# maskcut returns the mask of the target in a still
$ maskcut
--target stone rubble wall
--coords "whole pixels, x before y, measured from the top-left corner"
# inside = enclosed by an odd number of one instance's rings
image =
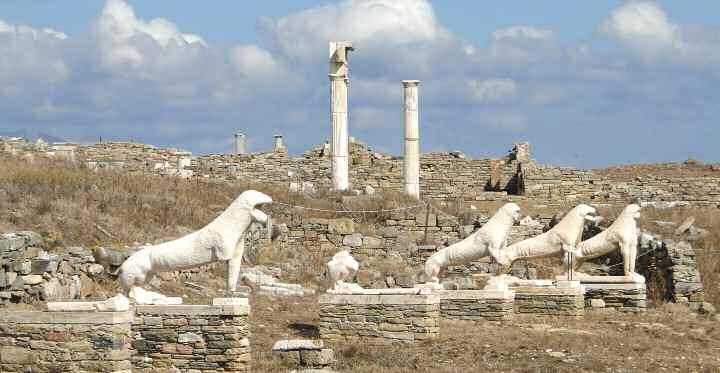
[[[440,298],[436,295],[353,295],[325,294],[320,297],[320,320],[319,327],[321,339],[327,341],[344,342],[361,340],[382,343],[396,341],[414,342],[439,337]]]
[[[438,292],[441,299],[440,310],[441,317],[448,319],[460,320],[483,321],[504,321],[512,319],[514,312],[514,295],[511,291],[506,294],[498,294],[503,292],[497,292],[478,290],[446,290]]]
[[[720,165],[700,165],[675,163],[648,166],[636,165],[618,168],[620,176],[603,171],[587,170],[538,164],[531,159],[526,143],[519,143],[509,155],[494,159],[470,159],[460,152],[422,154],[420,180],[422,197],[446,202],[511,201],[531,199],[541,201],[551,206],[585,202],[620,204],[635,201],[683,201],[696,205],[720,206]],[[0,137],[0,153],[34,156],[52,156],[72,150],[74,158],[91,168],[114,168],[147,173],[185,177],[196,176],[227,180],[244,179],[285,185],[308,182],[319,188],[330,187],[330,162],[328,150],[322,146],[307,151],[302,158],[290,158],[285,150],[240,155],[226,154],[215,154],[193,157],[190,152],[127,142],[105,142],[87,145],[68,144],[46,145],[30,144],[21,139]],[[373,151],[369,146],[353,141],[350,145],[350,173],[351,189],[362,189],[368,186],[381,190],[402,191],[402,159]],[[691,168],[694,172],[686,176],[682,170]]]
[[[498,160],[470,160],[459,154],[437,153],[421,154],[420,163],[420,179],[422,194],[427,198],[439,200],[447,200],[460,198],[466,201],[499,200],[506,198],[508,193],[517,193],[517,171],[519,163],[506,157]],[[302,158],[289,158],[286,153],[279,152],[239,155],[213,155],[201,156],[193,160],[191,169],[198,175],[229,180],[244,179],[281,184],[310,182],[319,188],[330,188],[330,157],[319,148],[307,152]],[[382,190],[403,191],[402,160],[388,155],[373,152],[368,146],[360,143],[351,143],[349,176],[352,189],[362,190],[367,186]]]
[[[188,373],[201,371],[240,372],[250,371],[250,347],[249,306],[166,305],[161,306],[136,306],[132,330],[133,334],[138,336],[132,343],[134,372],[154,372],[158,369],[178,369],[173,371]]]
[[[368,262],[373,260],[391,257],[396,258],[403,262],[406,270],[421,268],[429,256],[437,251],[470,235],[490,218],[473,213],[461,218],[440,213],[433,209],[429,215],[422,209],[395,211],[388,214],[387,219],[381,221],[375,226],[370,234],[360,232],[351,218],[328,219],[299,217],[288,219],[290,223],[280,225],[281,235],[272,244],[275,249],[285,252],[297,253],[302,252],[324,255],[326,261],[338,251],[349,250],[354,257],[362,263],[358,276],[358,282],[364,287],[412,287],[416,282],[415,274],[404,271],[397,271],[393,273],[377,273]],[[488,258],[462,266],[451,266],[447,271],[450,276],[466,278],[476,274],[488,274],[494,271]],[[542,233],[543,225],[512,227],[509,244]],[[528,271],[523,261],[518,261],[512,273],[521,277],[527,277]],[[263,244],[262,239],[246,245],[249,247],[257,247]],[[462,288],[477,288],[473,285],[463,285]],[[392,283],[387,283],[387,276],[393,277]]]
[[[44,239],[37,233],[27,231],[0,235],[0,306],[6,305],[10,303],[30,303],[36,301],[49,301],[79,299],[92,295],[94,278],[104,272],[103,266],[96,263],[90,251],[80,247],[69,247],[49,253],[45,250]]]
[[[130,342],[132,338],[131,327],[132,314],[128,312],[54,312],[32,311],[1,311],[0,316],[0,372],[119,372],[128,373],[132,367],[130,361]]]
[[[621,312],[632,312],[634,313],[645,312],[647,307],[646,292],[646,284],[582,284],[586,287],[585,300],[586,308],[598,309],[596,308],[614,309]],[[597,302],[592,300],[602,300],[602,302]]]
[[[579,317],[584,315],[585,302],[582,289],[574,288],[540,287],[522,286],[511,289],[515,291],[515,300],[514,304],[516,313],[525,314],[536,314],[558,316],[568,316]]]

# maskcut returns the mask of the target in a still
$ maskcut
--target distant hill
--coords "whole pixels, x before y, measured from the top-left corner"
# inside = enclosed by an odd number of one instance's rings
[[[53,136],[43,132],[34,131],[25,129],[20,130],[12,130],[8,131],[0,130],[0,136],[17,137],[21,137],[25,139],[29,142],[34,142],[41,138],[48,143],[62,142],[66,142],[66,140]]]

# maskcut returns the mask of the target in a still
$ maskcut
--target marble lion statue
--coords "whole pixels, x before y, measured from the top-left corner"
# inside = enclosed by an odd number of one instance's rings
[[[461,241],[440,250],[433,254],[425,263],[425,278],[429,283],[439,283],[439,273],[445,266],[463,264],[488,256],[498,257],[505,247],[511,227],[520,220],[520,207],[514,203],[507,203],[497,211],[491,219],[477,231]]]
[[[516,243],[509,246],[500,252],[496,259],[500,265],[504,267],[506,273],[514,261],[518,259],[526,259],[543,257],[555,255],[565,252],[573,252],[580,241],[586,220],[595,221],[600,218],[595,216],[596,212],[595,208],[584,204],[580,204],[567,213],[554,227],[548,231],[539,235]]]
[[[605,255],[619,248],[622,255],[624,264],[624,274],[636,280],[640,280],[642,276],[634,272],[637,253],[637,243],[639,231],[636,220],[640,218],[640,206],[633,204],[626,206],[617,218],[607,229],[591,238],[579,243],[576,249],[570,251],[573,264],[573,271],[577,271],[585,261]]]
[[[119,280],[123,290],[133,298],[134,294],[151,293],[157,299],[157,293],[143,291],[142,286],[149,282],[156,273],[188,269],[219,261],[227,261],[227,290],[230,294],[235,291],[240,271],[240,267],[244,251],[244,242],[245,236],[253,222],[265,223],[269,218],[255,206],[272,202],[271,197],[254,190],[247,190],[239,195],[226,210],[206,226],[197,231],[175,240],[159,244],[144,247],[127,258],[120,268]]]
[[[337,290],[355,288],[359,288],[359,285],[345,282],[349,279],[359,270],[359,264],[352,256],[348,250],[344,250],[335,254],[327,264],[329,277],[331,278],[333,286],[333,290]]]

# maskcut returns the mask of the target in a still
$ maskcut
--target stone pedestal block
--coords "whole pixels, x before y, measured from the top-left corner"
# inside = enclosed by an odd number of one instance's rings
[[[440,296],[441,302],[440,308],[441,317],[448,319],[482,321],[501,321],[511,319],[514,313],[514,303],[515,293],[511,291],[464,290],[443,290],[433,292]]]
[[[133,372],[152,372],[157,368],[170,369],[181,372],[211,371],[228,372],[246,372],[250,370],[250,332],[248,321],[250,309],[246,299],[235,300],[224,298],[215,300],[212,305],[148,305],[136,307],[132,330],[136,337],[133,343]]]
[[[320,297],[320,335],[323,340],[332,341],[352,341],[361,339],[367,342],[383,343],[397,341],[411,342],[435,338],[439,336],[440,299],[438,295],[421,295],[389,294],[367,295],[345,294],[326,294]]]
[[[532,286],[521,286],[513,288],[515,295],[515,312],[525,314],[533,314],[580,317],[584,315],[584,309],[585,305],[584,294],[585,289],[582,287],[561,287],[549,286],[538,287]]]
[[[131,368],[130,355],[132,313],[128,312],[55,312],[33,311],[2,311],[0,318],[0,372],[129,372]]]
[[[582,283],[586,289],[585,298],[585,303],[587,307],[598,308],[603,308],[603,307],[591,307],[595,305],[603,304],[606,309],[612,308],[621,312],[642,312],[646,311],[647,304],[646,293],[646,285],[642,283]],[[603,303],[596,301],[601,299]]]

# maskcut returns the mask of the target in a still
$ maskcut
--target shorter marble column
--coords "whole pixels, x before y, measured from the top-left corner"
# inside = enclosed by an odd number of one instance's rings
[[[234,141],[235,149],[235,154],[247,154],[246,145],[246,138],[244,134],[242,133],[236,133],[234,136],[235,143]]]
[[[283,136],[281,135],[276,135],[274,136],[275,142],[275,151],[283,151],[285,148],[283,141]]]

